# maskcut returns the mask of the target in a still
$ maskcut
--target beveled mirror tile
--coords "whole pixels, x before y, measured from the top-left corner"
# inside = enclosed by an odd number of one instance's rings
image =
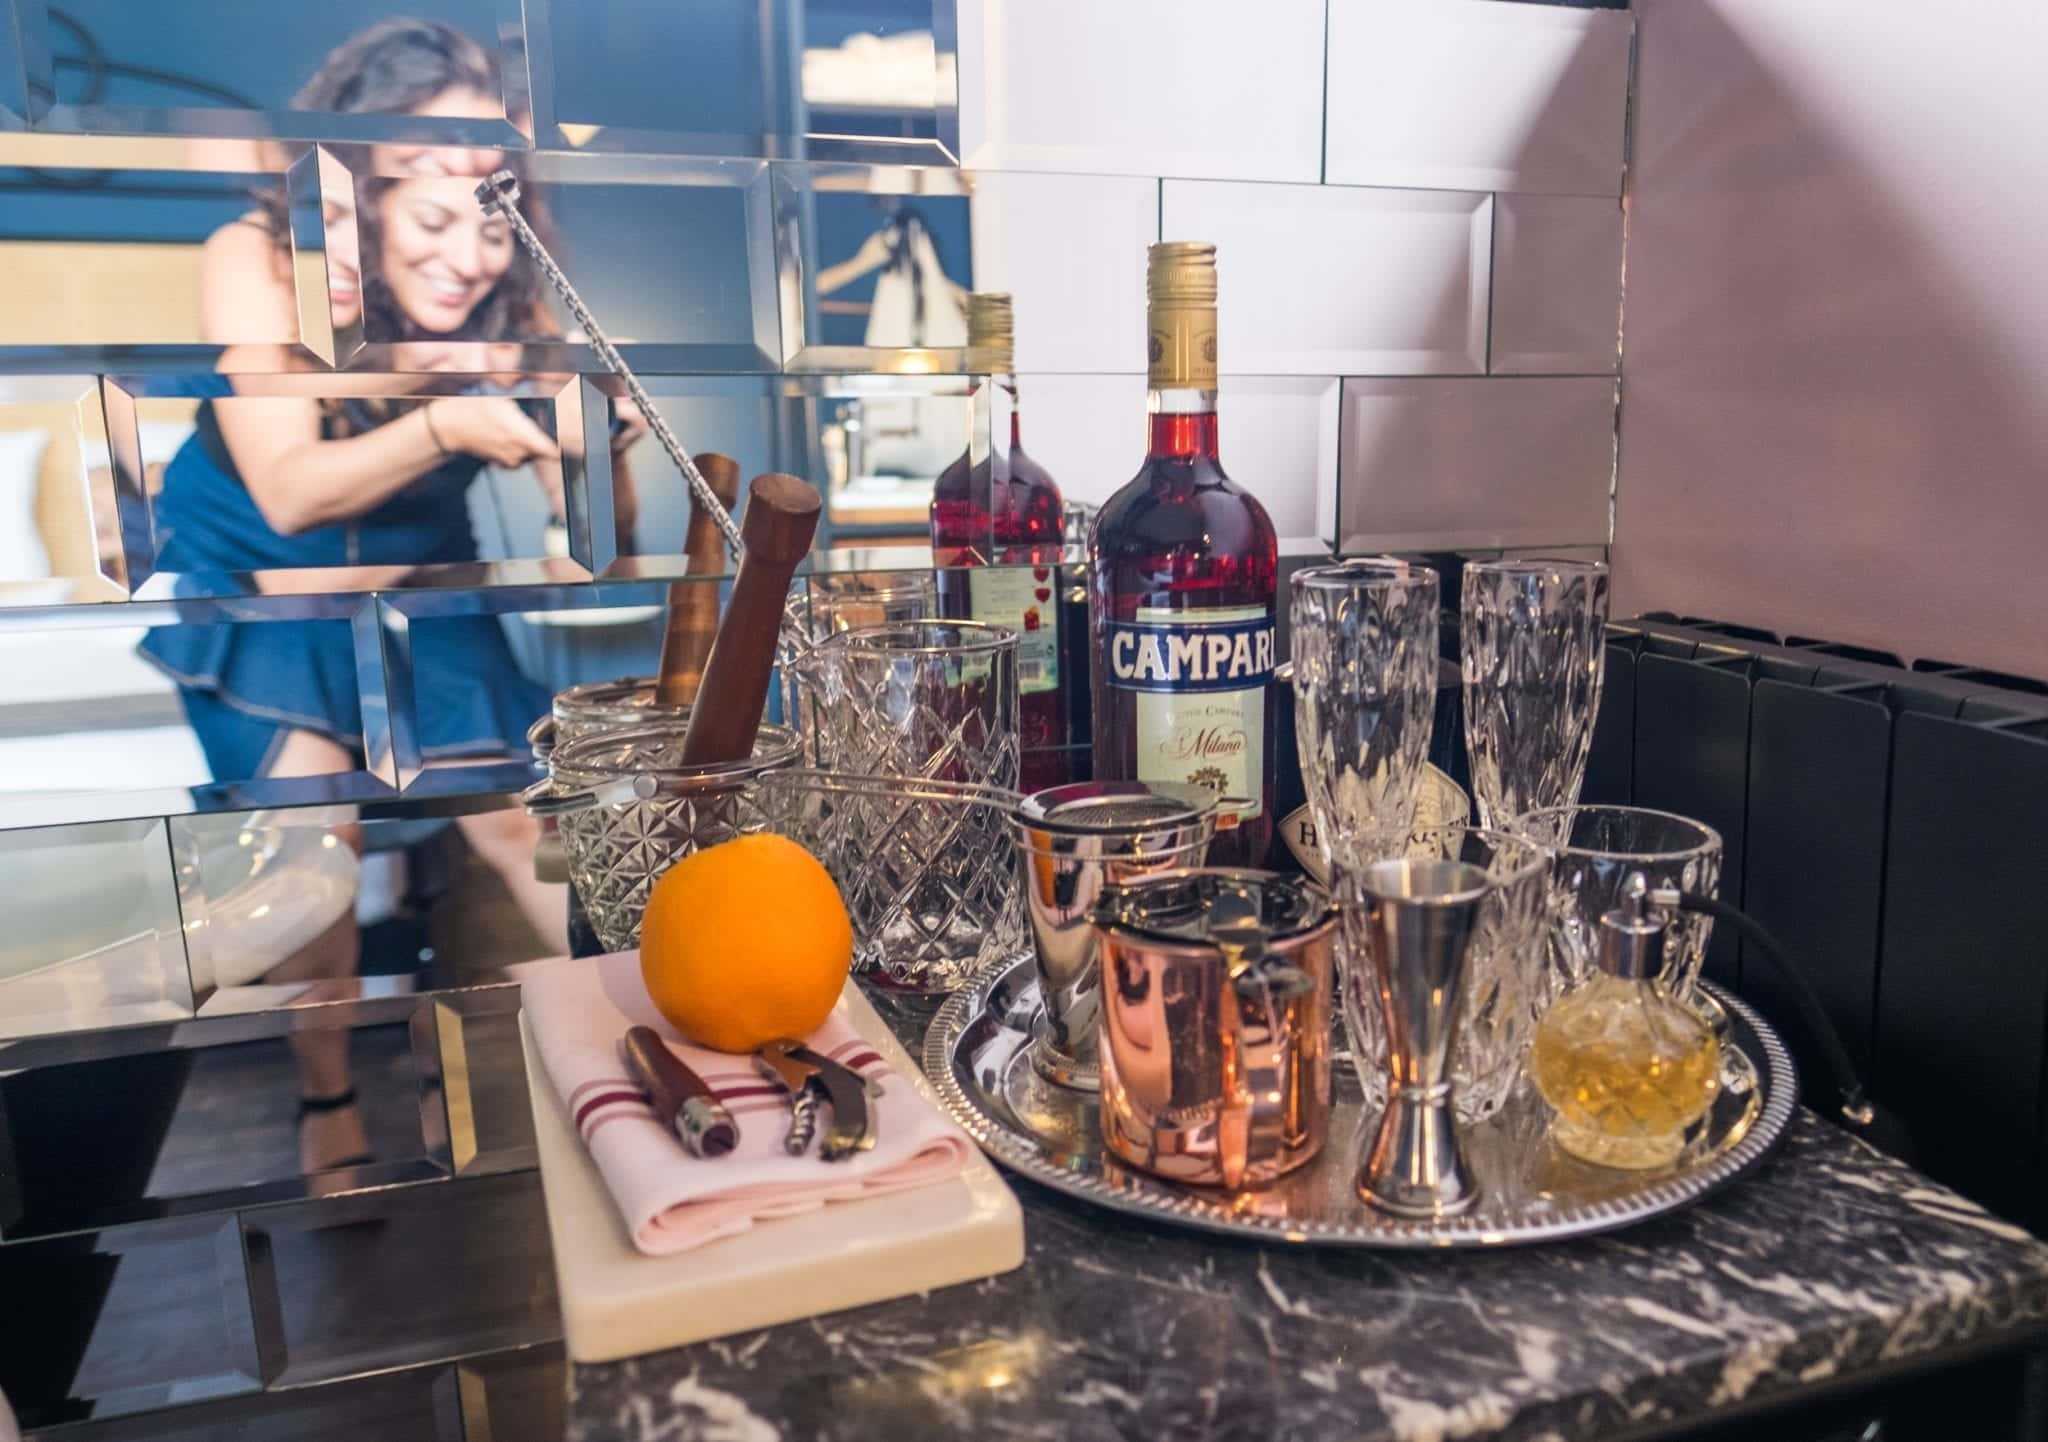
[[[561,1442],[565,1435],[569,1374],[565,1355],[558,1345],[545,1345],[465,1362],[458,1366],[460,1393],[469,1442]]]
[[[973,376],[845,376],[826,374],[772,378],[646,376],[648,390],[673,430],[693,452],[715,451],[739,461],[743,480],[736,516],[744,514],[746,481],[771,469],[807,477],[817,484],[827,504],[815,545],[821,550],[857,542],[929,544],[929,512],[935,479],[964,455],[979,456],[987,443],[989,398]],[[633,523],[607,576],[617,578],[679,578],[687,572],[684,546],[693,503],[677,471],[652,437],[641,438],[628,453]],[[615,476],[610,491],[616,501],[629,494]]]
[[[10,301],[0,313],[0,354],[27,359],[55,347],[187,347],[234,341],[282,345],[294,342],[296,327],[288,314],[270,317],[259,308],[239,307],[221,313],[222,333],[212,335],[202,314],[203,246],[211,235],[258,210],[258,192],[281,193],[282,175],[40,168],[11,172],[5,205],[0,205],[0,258],[10,277]],[[238,225],[229,242],[255,230]]]
[[[569,531],[561,550],[582,558],[535,551],[485,564],[478,546],[478,532],[500,528],[506,495],[529,489],[557,516],[588,516],[582,390],[575,377],[489,377],[440,380],[415,376],[273,377],[201,375],[108,377],[105,388],[114,463],[112,484],[126,572],[140,599],[527,583],[588,576],[589,536]],[[332,444],[337,427],[362,436],[387,428],[419,473],[381,491],[332,481],[326,494],[304,483],[306,448]],[[521,460],[500,470],[485,463],[492,452]],[[433,465],[436,443],[452,455]]]
[[[1018,411],[1024,448],[1059,481],[1065,501],[1099,505],[1135,474],[1147,446],[1146,381],[1142,372],[1116,375],[1025,374],[1018,378]],[[1231,442],[1225,437],[1225,463],[1228,467]]]
[[[200,1016],[215,1017],[279,1007],[325,1008],[392,997],[492,986],[505,980],[510,966],[566,951],[566,898],[562,886],[533,879],[538,830],[512,796],[479,796],[448,812],[402,802],[391,815],[368,815],[383,808],[303,808],[173,819],[182,854],[197,853],[179,875],[195,979],[205,978]],[[459,1006],[456,1015],[486,1015],[502,1002],[481,1000]],[[443,1069],[431,1046],[422,1051],[427,1073]]]
[[[1343,382],[1338,517],[1338,548],[1345,553],[1484,547],[1603,544],[1608,540],[1614,463],[1615,380],[1599,377],[1348,379]]]
[[[121,551],[111,503],[113,485],[99,385],[92,375],[0,378],[0,607],[62,605],[122,599],[127,594],[120,583]]]
[[[405,1366],[557,1340],[560,1329],[554,1274],[538,1175],[527,1172],[450,1182],[392,1197],[365,1196],[251,1213],[244,1222],[260,1274],[256,1284],[273,1286],[284,1346],[279,1385],[290,1386],[387,1367]],[[335,1226],[335,1222],[377,1219],[378,1226]]]
[[[1280,536],[1331,534],[1318,519],[1326,512],[1334,513],[1337,484],[1341,383],[1334,377],[1225,376],[1220,386],[1218,415],[1225,466],[1231,476],[1262,502]]]
[[[964,372],[966,366],[965,294],[974,287],[971,247],[972,178],[950,168],[779,163],[771,167],[782,362],[787,370],[840,370],[922,375]]]
[[[137,814],[170,814],[206,804],[213,788],[267,774],[312,782],[323,766],[340,780],[362,772],[367,713],[381,708],[382,674],[373,655],[366,688],[347,618],[219,622],[0,630],[0,657],[7,662],[0,683],[0,827]],[[320,744],[285,741],[295,730],[316,734]],[[144,796],[143,811],[107,809]],[[301,801],[323,797],[318,785],[302,787]]]
[[[432,1180],[447,1174],[424,1147],[417,1111],[422,1074],[416,1069],[403,1022],[352,1028],[345,1013],[316,1008],[298,1013],[288,1035],[212,1046],[194,1046],[12,1071],[0,1087],[8,1112],[20,1214],[5,1229],[10,1240]],[[355,1100],[337,1108],[307,1109],[303,1104],[352,1094]]]
[[[29,122],[30,106],[20,25],[16,15],[16,6],[33,0],[0,0],[0,132],[27,127]]]
[[[124,1419],[80,1424],[59,1434],[68,1442],[271,1442],[340,1442],[344,1439],[376,1439],[380,1442],[477,1442],[477,1432],[464,1433],[454,1369],[427,1367],[305,1389],[241,1397]],[[487,1396],[495,1403],[500,1396],[539,1407],[546,1416],[545,1398],[537,1396],[541,1383],[518,1371],[500,1385],[494,1372]],[[560,1442],[561,1403],[555,1403],[556,1431],[548,1434],[516,1434]]]
[[[1618,363],[1623,232],[1620,206],[1612,199],[1562,196],[1502,195],[1495,198],[1494,292],[1489,370],[1498,374],[1591,373],[1613,370]]]
[[[356,143],[526,145],[530,131],[523,29],[516,0],[421,0],[402,9],[352,0],[324,8],[319,25],[306,24],[296,10],[253,0],[213,0],[136,8],[119,0],[65,0],[60,22],[40,0],[15,0],[39,54],[31,59],[30,89],[53,98],[36,122],[45,130],[344,140]],[[391,114],[363,111],[337,81],[380,60],[388,67],[448,75],[453,82]],[[372,28],[401,20],[411,27],[396,37]],[[218,43],[223,28],[238,37],[233,47]],[[364,47],[373,50],[368,60],[350,60]],[[96,54],[98,69],[79,62]]]
[[[609,337],[636,370],[772,371],[776,352],[776,304],[767,167],[758,161],[656,156],[507,155],[503,162],[520,175],[520,209],[563,268]],[[359,160],[352,164],[358,230],[374,238],[364,251],[363,349],[348,362],[355,369],[382,367],[403,335],[424,333],[424,341],[487,339],[488,368],[603,370],[562,301],[502,218],[484,217],[475,199],[474,166],[451,161],[442,175],[398,172]],[[457,272],[476,276],[466,291],[448,283]]]
[[[1484,0],[1348,0],[1330,6],[1324,178],[1329,183],[1615,196],[1621,185],[1633,16],[1623,12]]]
[[[130,1414],[180,1403],[258,1392],[263,1384],[236,1225],[232,1217],[213,1216],[0,1248],[0,1292],[18,1303],[0,1310],[0,1385],[24,1429]]]
[[[953,49],[936,44],[935,30],[952,33],[952,0],[874,0],[856,12],[824,0],[773,7],[717,6],[638,8],[618,0],[529,0],[538,135],[542,146],[591,152],[670,151],[723,155],[895,159],[908,163],[949,162],[957,135]],[[692,84],[676,85],[673,56],[691,56]]]
[[[774,168],[785,366],[794,371],[861,371],[913,375],[966,371],[964,296],[971,290],[1007,291],[1014,297],[1018,369],[1050,372],[1142,368],[1144,247],[1158,237],[1157,182],[1130,177],[1014,174],[911,167],[778,163]],[[1092,219],[1078,230],[1068,222],[1078,213]]]
[[[1491,198],[1484,194],[1168,180],[1162,187],[1161,235],[1215,241],[1223,301],[1219,312],[1218,359],[1226,372],[1293,374],[1477,373],[1484,370],[1489,295]]]
[[[180,914],[165,823],[158,820],[0,832],[0,873],[8,877],[0,908],[0,1038],[183,1018],[192,1014],[193,998],[180,939]]]
[[[982,172],[971,176],[972,288],[1011,293],[1015,328],[1015,365],[1020,372],[1110,372],[1143,368],[1145,361],[1145,250],[1161,236],[1159,186],[1151,178]]]
[[[98,135],[51,133],[44,131],[0,131],[0,167],[22,167],[38,170],[67,169],[119,172],[136,171],[214,173],[253,176],[280,173],[311,145],[308,141],[279,141],[253,143],[245,139],[173,135]],[[103,183],[113,186],[127,177],[109,175]],[[9,170],[8,181],[23,179]]]
[[[412,794],[512,789],[535,780],[526,731],[546,713],[557,685],[547,671],[548,651],[521,633],[554,622],[524,620],[526,614],[553,610],[553,602],[566,599],[577,613],[607,610],[606,629],[642,627],[659,642],[658,590],[643,587],[623,598],[614,591],[512,589],[500,591],[431,593],[380,598],[375,622],[359,617],[356,636],[364,654],[378,647],[386,685],[386,752],[376,764],[397,789]],[[545,680],[527,667],[535,662]]]
[[[450,994],[431,1003],[440,1058],[439,1084],[450,1142],[450,1163],[458,1175],[471,1176],[530,1168],[538,1161],[518,1018],[518,991],[510,987]]]

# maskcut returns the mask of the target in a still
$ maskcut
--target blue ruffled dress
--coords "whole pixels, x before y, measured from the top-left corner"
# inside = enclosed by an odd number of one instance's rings
[[[237,572],[261,569],[474,562],[479,556],[464,495],[483,463],[458,455],[361,516],[287,537],[268,525],[235,469],[208,401],[200,406],[195,433],[171,459],[155,506],[159,569],[172,572]],[[304,729],[329,737],[362,758],[364,728],[350,624],[343,620],[183,624],[151,629],[140,644],[141,653],[179,684],[181,700],[217,781],[243,780],[264,774],[289,730]],[[419,619],[411,624],[416,732],[426,758],[524,753],[524,732],[550,705],[549,693],[520,671],[496,616]]]

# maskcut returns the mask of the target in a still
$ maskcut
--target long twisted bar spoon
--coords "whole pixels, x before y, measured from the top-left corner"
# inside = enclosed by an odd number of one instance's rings
[[[717,525],[726,539],[728,554],[736,560],[744,551],[739,528],[588,308],[518,208],[519,186],[513,171],[504,168],[478,184],[475,194],[485,215],[502,214],[511,225],[517,237],[563,299],[605,366],[622,380],[654,436],[685,479],[698,504]]]

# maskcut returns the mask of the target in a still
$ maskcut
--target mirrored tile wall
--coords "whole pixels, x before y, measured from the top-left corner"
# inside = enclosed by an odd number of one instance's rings
[[[1224,451],[1231,471],[1265,501],[1291,551],[1603,546],[1609,536],[1629,14],[1481,0],[1285,0],[1253,12],[1223,0],[1106,8],[1086,0],[932,0],[671,7],[630,0],[428,0],[417,6],[0,1],[0,468],[0,834],[10,858],[121,882],[90,935],[45,933],[65,907],[10,928],[27,941],[0,988],[0,1029],[16,1036],[253,1007],[330,1005],[331,975],[294,976],[290,960],[336,928],[375,932],[393,887],[430,917],[459,913],[464,884],[426,882],[453,852],[493,906],[529,929],[494,946],[495,965],[541,954],[545,898],[519,888],[518,841],[474,820],[534,778],[522,729],[563,686],[652,670],[671,581],[719,587],[727,567],[687,559],[688,491],[551,287],[472,201],[479,175],[513,168],[530,214],[686,446],[817,481],[828,505],[811,584],[930,569],[928,509],[939,476],[1024,447],[1075,502],[1100,503],[1129,477],[1144,443],[1144,245],[1199,235],[1221,247]],[[1007,388],[970,373],[961,301],[977,288],[1015,295],[1017,375]],[[241,946],[253,877],[291,876],[281,941]],[[437,55],[452,83],[409,101],[389,86],[376,46]],[[381,452],[360,471],[323,469],[335,442]],[[369,996],[401,974],[388,959],[353,974]],[[410,974],[427,991],[466,974],[451,960]]]

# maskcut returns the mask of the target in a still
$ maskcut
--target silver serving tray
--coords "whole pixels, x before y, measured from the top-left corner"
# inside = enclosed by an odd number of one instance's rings
[[[1192,1228],[1286,1244],[1376,1248],[1501,1247],[1567,1239],[1625,1227],[1692,1204],[1757,1167],[1780,1138],[1798,1101],[1795,1071],[1781,1040],[1755,1012],[1719,988],[1709,988],[1726,1013],[1722,1093],[1679,1161],[1663,1171],[1627,1172],[1590,1166],[1561,1152],[1549,1141],[1546,1106],[1526,1085],[1493,1119],[1461,1131],[1462,1146],[1483,1190],[1473,1210],[1456,1218],[1420,1222],[1381,1214],[1362,1201],[1352,1185],[1378,1110],[1367,1105],[1349,1056],[1340,1053],[1333,1068],[1333,1109],[1328,1144],[1316,1160],[1265,1188],[1234,1193],[1177,1186],[1121,1165],[1101,1148],[1097,1096],[1058,1088],[1040,1078],[1027,1053],[1039,1001],[1034,967],[1028,959],[994,967],[944,1003],[927,1033],[923,1064],[950,1116],[998,1162],[1050,1188],[1110,1208]]]

